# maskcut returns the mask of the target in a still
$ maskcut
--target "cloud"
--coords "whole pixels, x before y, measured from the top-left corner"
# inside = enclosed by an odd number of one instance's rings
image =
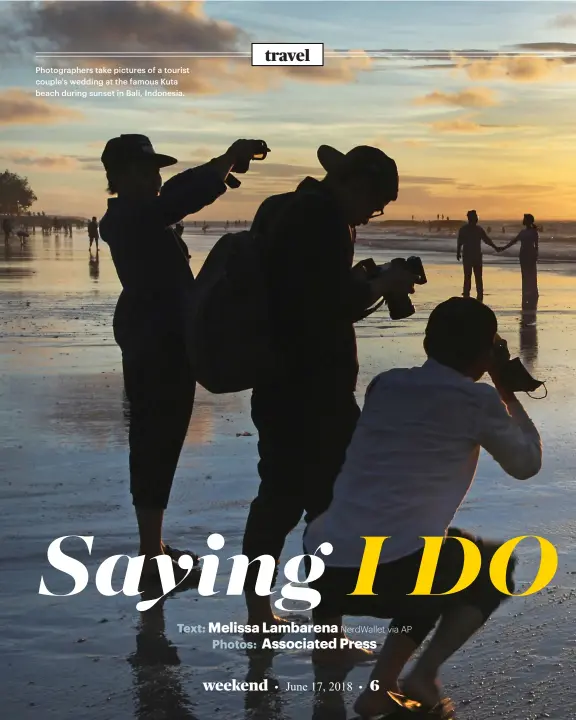
[[[412,185],[452,185],[455,181],[451,178],[445,178],[439,177],[402,175],[401,180],[403,185],[409,184]]]
[[[400,141],[400,144],[410,147],[422,147],[426,146],[430,144],[428,141],[421,139],[406,139]]]
[[[461,117],[451,120],[431,122],[431,127],[435,132],[444,133],[478,133],[485,132],[486,127],[468,118]]]
[[[489,59],[479,59],[471,61],[465,58],[457,58],[457,66],[464,71],[471,80],[478,81],[483,81],[495,79],[507,79],[519,82],[536,82],[548,77],[566,64],[565,58],[548,58],[540,56],[521,55],[523,56],[505,56]]]
[[[71,156],[55,155],[42,155],[31,149],[26,150],[15,150],[7,153],[0,156],[2,160],[8,161],[11,164],[30,167],[37,170],[49,170],[47,171],[58,170],[63,171],[76,169],[77,165],[77,159]]]
[[[0,93],[0,125],[25,124],[51,124],[82,119],[84,117],[82,113],[56,104],[41,98],[37,98],[34,93],[18,89],[11,89]]]
[[[555,28],[563,29],[576,27],[576,14],[564,14],[558,16],[552,21],[551,26]]]
[[[576,53],[576,43],[560,42],[539,42],[535,43],[526,43],[515,45],[516,48],[523,51],[530,51],[546,53]]]
[[[187,93],[207,95],[240,89],[257,92],[277,87],[287,80],[323,83],[346,83],[354,81],[359,73],[371,67],[371,60],[365,55],[327,58],[324,67],[299,68],[295,67],[252,67],[250,58],[241,54],[249,51],[250,38],[243,30],[230,23],[209,18],[204,11],[204,3],[200,1],[175,3],[158,1],[111,2],[73,1],[68,2],[18,3],[12,12],[12,20],[3,32],[14,41],[8,48],[13,55],[15,47],[21,52],[42,51],[112,53],[116,52],[159,53],[157,57],[86,59],[49,59],[50,64],[68,65],[72,64],[118,66],[128,68],[159,66],[172,69],[185,68],[188,72],[174,76],[179,82],[178,89]],[[168,58],[160,55],[168,49],[172,52],[211,54],[207,57]]]
[[[487,88],[471,88],[455,93],[448,93],[440,91],[435,91],[421,97],[415,99],[414,103],[418,105],[445,105],[461,107],[484,107],[493,106],[497,104],[493,91]]]
[[[557,186],[551,185],[529,184],[525,184],[517,183],[519,184],[514,184],[495,186],[490,186],[490,190],[495,193],[504,193],[517,194],[521,193],[534,194],[538,194],[550,192],[557,192]]]

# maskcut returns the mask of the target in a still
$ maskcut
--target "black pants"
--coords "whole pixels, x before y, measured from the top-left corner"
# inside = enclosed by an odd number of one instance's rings
[[[251,504],[243,541],[243,553],[252,560],[261,555],[272,555],[278,562],[287,536],[305,514],[305,521],[309,522],[326,510],[332,498],[333,485],[344,461],[346,452],[360,414],[353,392],[323,393],[321,399],[314,388],[293,388],[280,392],[255,390],[252,397],[252,418],[259,434],[258,448],[260,457],[258,468],[261,481],[257,497]],[[250,589],[258,570],[258,563],[250,566],[246,587]]]
[[[130,455],[130,489],[136,508],[166,509],[175,473],[191,417],[195,391],[195,381],[187,356],[183,339],[174,334],[141,346],[137,343],[125,343],[121,346],[123,353],[124,384],[130,411],[129,437]]]
[[[483,299],[483,269],[482,260],[476,261],[471,261],[464,258],[463,263],[464,276],[463,295],[465,297],[470,297],[472,274],[474,274],[476,288],[476,292],[478,299]]]
[[[390,628],[398,628],[397,632],[410,637],[417,645],[421,644],[445,612],[459,606],[472,606],[481,611],[484,623],[489,617],[508,596],[498,591],[493,585],[489,575],[490,560],[502,543],[479,538],[456,528],[449,528],[448,537],[460,536],[473,541],[480,550],[482,562],[480,571],[475,581],[467,588],[458,593],[447,595],[413,596],[422,556],[422,550],[393,562],[379,565],[376,574],[373,586],[374,596],[348,596],[355,589],[359,568],[347,568],[327,567],[321,577],[309,585],[320,592],[323,599],[314,612],[314,621],[318,623],[342,615],[365,616],[386,619],[391,618]],[[440,593],[450,590],[459,579],[463,565],[463,549],[458,541],[447,539],[442,547],[431,592]],[[513,557],[508,565],[507,584],[509,592],[514,592],[513,572],[517,560]]]

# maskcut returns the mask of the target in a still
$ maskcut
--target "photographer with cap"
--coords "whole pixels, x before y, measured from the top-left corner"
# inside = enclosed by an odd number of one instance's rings
[[[252,231],[265,237],[269,283],[268,297],[274,345],[284,360],[284,373],[273,383],[253,388],[251,416],[259,434],[259,474],[261,480],[257,496],[251,505],[243,542],[243,553],[253,560],[264,553],[279,559],[287,536],[305,514],[307,523],[324,511],[330,503],[333,486],[360,413],[354,394],[359,369],[354,324],[384,292],[412,293],[414,276],[399,268],[390,268],[370,283],[352,272],[355,228],[382,214],[387,204],[398,199],[398,174],[395,162],[376,147],[358,146],[345,155],[325,145],[318,149],[318,159],[328,174],[320,181],[307,176],[294,192],[273,196],[264,201],[253,220]],[[249,624],[279,623],[270,606],[269,598],[256,595],[254,586],[257,564],[251,564],[245,586]]]
[[[236,187],[240,184],[230,171],[246,172],[257,149],[266,145],[260,141],[238,140],[222,155],[205,164],[175,175],[163,185],[159,169],[177,164],[176,158],[156,153],[148,137],[132,134],[113,138],[106,145],[101,159],[107,174],[109,194],[118,196],[108,201],[108,209],[100,224],[101,238],[108,243],[123,290],[117,303],[114,319],[115,338],[122,351],[125,392],[130,406],[130,486],[140,534],[140,553],[149,559],[164,553],[172,557],[177,580],[184,574],[177,564],[180,553],[162,542],[163,518],[180,454],[188,428],[194,401],[195,381],[187,356],[184,335],[184,309],[194,278],[181,242],[171,226],[211,204],[226,191],[226,185]],[[158,580],[157,563],[145,562],[143,579]]]

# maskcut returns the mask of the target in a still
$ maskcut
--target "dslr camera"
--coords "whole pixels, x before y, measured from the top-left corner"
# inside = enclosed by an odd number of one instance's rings
[[[399,267],[411,273],[414,277],[414,283],[420,285],[426,284],[427,280],[424,268],[420,257],[414,256],[407,258],[395,258],[388,264],[384,266],[377,266],[373,259],[364,260],[359,263],[363,268],[365,272],[367,280],[371,280],[377,277],[381,272],[385,272],[390,267]],[[404,295],[390,293],[383,296],[383,298],[388,307],[389,315],[392,320],[398,320],[408,318],[415,313],[415,309],[408,294]]]
[[[533,392],[543,386],[545,382],[534,379],[518,357],[512,359],[506,341],[498,336],[495,342],[493,352],[493,365],[504,388],[510,392],[524,392],[528,393]]]

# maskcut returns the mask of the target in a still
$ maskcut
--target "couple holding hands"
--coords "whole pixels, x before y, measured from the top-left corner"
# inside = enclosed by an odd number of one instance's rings
[[[468,223],[461,228],[458,235],[457,248],[457,261],[463,260],[464,276],[463,297],[470,297],[472,273],[474,275],[478,300],[483,300],[482,254],[481,243],[484,242],[499,253],[504,251],[519,241],[521,244],[519,256],[522,275],[522,300],[523,304],[536,301],[538,297],[537,274],[537,267],[539,236],[533,215],[525,214],[523,220],[523,229],[516,237],[503,247],[496,246],[484,229],[478,225],[478,215],[474,209],[467,213]]]

